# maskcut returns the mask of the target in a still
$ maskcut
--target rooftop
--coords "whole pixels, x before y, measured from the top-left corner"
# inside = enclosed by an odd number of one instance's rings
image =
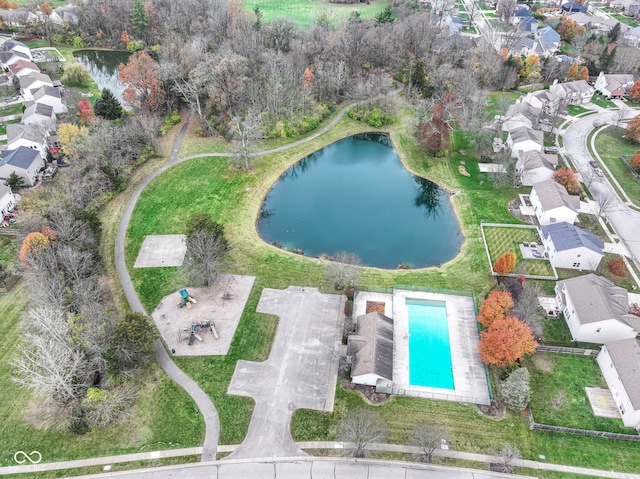
[[[614,341],[606,344],[606,347],[621,381],[635,410],[640,409],[640,343],[636,338]]]
[[[355,333],[349,335],[348,346],[348,354],[355,357],[351,372],[352,376],[358,376],[366,374],[375,374],[387,379],[393,380],[393,319],[375,312],[362,315],[357,318]]]
[[[557,251],[563,251],[581,247],[585,247],[595,252],[603,254],[604,242],[595,235],[567,222],[559,222],[541,227],[542,231],[545,238],[550,237]]]
[[[24,146],[21,146],[13,150],[4,150],[1,152],[2,160],[0,160],[0,166],[7,164],[25,170],[29,168],[35,160],[41,158],[38,151]]]
[[[545,181],[534,184],[532,188],[536,193],[544,210],[546,211],[565,206],[576,212],[578,211],[580,202],[579,196],[569,195],[565,187],[557,183],[554,180],[550,179]]]

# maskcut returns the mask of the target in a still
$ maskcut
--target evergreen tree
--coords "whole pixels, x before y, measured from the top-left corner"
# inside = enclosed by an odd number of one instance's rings
[[[24,185],[25,180],[14,172],[12,172],[6,180],[5,185],[10,187],[13,190],[17,190],[21,189]]]
[[[609,33],[608,38],[610,42],[615,42],[618,40],[621,30],[621,25],[618,21]]]
[[[119,101],[109,89],[105,88],[102,91],[101,97],[97,99],[94,104],[94,113],[99,116],[108,120],[112,120],[120,118],[123,112],[122,107]]]
[[[144,5],[141,0],[134,0],[131,12],[131,20],[137,35],[140,37],[144,37],[145,34],[149,25],[149,17],[147,13]]]

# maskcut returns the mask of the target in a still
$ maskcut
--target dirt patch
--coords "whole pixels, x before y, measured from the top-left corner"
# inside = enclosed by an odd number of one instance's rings
[[[366,313],[376,312],[381,314],[384,315],[385,313],[385,302],[367,301],[366,304]]]
[[[535,369],[546,372],[553,372],[555,365],[555,361],[551,354],[533,354],[530,359]]]
[[[342,387],[346,390],[357,391],[361,393],[367,403],[374,405],[379,405],[387,402],[390,397],[390,394],[379,393],[375,393],[375,387],[356,384],[353,383],[347,379],[342,379]]]
[[[490,405],[477,405],[479,411],[486,416],[496,420],[500,420],[505,417],[506,411],[506,406],[503,401],[498,399],[494,398]]]

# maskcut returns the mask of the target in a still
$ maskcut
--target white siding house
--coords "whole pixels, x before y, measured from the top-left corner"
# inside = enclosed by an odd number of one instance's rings
[[[33,100],[37,103],[39,103],[53,107],[53,113],[58,114],[65,113],[67,110],[66,106],[62,103],[60,92],[58,88],[53,87],[46,85],[44,85],[37,89],[33,95]]]
[[[546,225],[565,221],[572,224],[576,221],[580,204],[580,198],[577,196],[569,195],[564,187],[552,180],[547,180],[533,185],[530,196],[530,200],[535,212],[536,217],[540,225]]]
[[[628,313],[629,307],[628,293],[625,289],[616,286],[608,279],[590,273],[586,275],[580,276],[557,282],[555,287],[556,297],[572,335],[574,341],[588,342],[602,344],[622,339],[635,338],[640,328],[640,318]]]
[[[595,89],[584,80],[579,80],[562,83],[558,83],[557,80],[549,87],[549,91],[554,94],[559,98],[565,101],[569,104],[583,104],[591,102]]]
[[[5,185],[4,183],[0,183],[0,214],[4,215],[15,206],[16,200],[14,195],[10,187]]]
[[[520,152],[516,166],[516,174],[519,178],[520,184],[530,186],[543,181],[552,179],[558,162],[557,155],[553,154],[545,154],[535,150],[524,152]]]
[[[541,237],[550,261],[555,268],[564,268],[595,271],[604,255],[604,242],[593,234],[567,222],[560,222],[541,227]]]
[[[518,157],[520,152],[524,152],[533,150],[537,151],[541,151],[543,147],[543,132],[524,127],[517,127],[510,131],[507,138],[507,144],[511,150],[512,157]]]
[[[4,41],[0,46],[1,51],[7,51],[18,52],[28,57],[29,60],[33,60],[32,59],[31,51],[27,45],[21,42],[11,39]]]
[[[22,59],[15,62],[8,66],[8,68],[11,74],[19,77],[28,75],[32,73],[39,73],[40,71],[37,65],[32,62],[27,60]]]
[[[49,76],[41,73],[34,72],[30,74],[22,77],[20,77],[20,87],[21,93],[25,101],[33,101],[33,94],[40,88],[44,85],[53,87],[53,82]]]
[[[614,400],[620,412],[624,425],[640,431],[640,343],[635,337],[606,343],[602,348],[597,358],[600,369]]]
[[[628,91],[633,85],[635,81],[633,74],[606,74],[601,71],[595,83],[595,89],[607,98],[623,98],[627,96]]]
[[[25,109],[21,122],[26,125],[43,123],[41,124],[49,124],[54,125],[56,121],[56,116],[53,110],[53,107],[42,103],[33,103]]]
[[[4,150],[1,152],[2,158],[0,161],[0,178],[6,179],[13,173],[23,178],[26,186],[33,186],[36,182],[39,173],[45,165],[44,161],[38,151],[22,146],[14,150]]]
[[[37,125],[11,124],[6,124],[7,138],[7,149],[14,150],[21,146],[37,150],[43,158],[46,158],[48,152],[47,149],[47,143],[45,135]]]

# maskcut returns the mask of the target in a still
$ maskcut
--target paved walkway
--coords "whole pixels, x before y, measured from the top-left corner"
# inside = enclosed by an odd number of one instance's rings
[[[16,466],[0,467],[0,475],[26,473],[68,469],[93,466],[99,466],[174,457],[194,456],[202,453],[202,448],[198,447],[113,456],[62,462]],[[537,470],[554,471],[577,475],[585,475],[595,477],[626,479],[640,479],[640,473],[627,473],[561,465],[529,460],[515,461],[516,466]],[[232,462],[239,463],[270,464],[273,471],[276,463],[315,461],[345,461],[344,457],[340,459],[334,457],[324,458],[309,456],[296,456],[292,458],[267,458],[261,457],[252,459],[236,460],[226,459],[222,461],[212,462],[205,464],[214,467]],[[493,456],[452,450],[436,450],[434,456],[478,463],[487,463],[496,462],[497,458]],[[344,443],[336,442],[299,442],[295,444],[301,449],[318,449],[343,451],[345,447]],[[378,444],[370,447],[371,450],[380,451],[415,454],[419,453],[416,447],[388,444]],[[159,472],[168,469],[176,469],[190,465],[165,467],[146,469],[154,472],[153,478],[164,477]],[[233,452],[240,446],[235,445],[219,446],[219,452]],[[109,474],[140,477],[133,472]],[[165,476],[167,477],[193,477],[187,473],[182,475]],[[392,478],[377,474],[363,477],[379,477]],[[255,475],[247,474],[238,477],[256,477]],[[470,472],[466,468],[458,471]],[[209,475],[203,477],[213,477],[209,469]],[[359,460],[356,462],[377,462]],[[484,474],[489,474],[488,471],[480,471]],[[384,461],[385,464],[394,461]],[[416,467],[415,463],[408,463]]]

